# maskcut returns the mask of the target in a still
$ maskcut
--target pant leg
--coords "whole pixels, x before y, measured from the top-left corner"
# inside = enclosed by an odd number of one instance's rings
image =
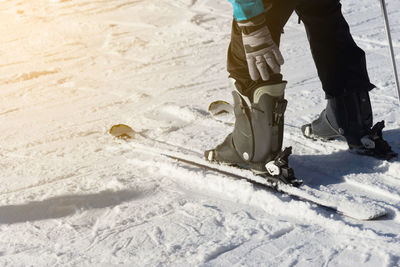
[[[329,98],[356,91],[369,91],[375,87],[370,82],[367,71],[365,55],[364,51],[357,46],[351,35],[349,27],[342,14],[340,0],[300,0],[299,4],[296,8],[296,12],[304,23],[309,41],[312,53],[322,85],[328,99]]]
[[[231,37],[231,41],[228,49],[227,64],[227,69],[230,74],[230,76],[236,80],[236,85],[241,94],[245,95],[250,97],[253,90],[263,84],[278,83],[282,81],[282,75],[280,74],[271,75],[271,79],[268,81],[253,81],[250,77],[243,44],[241,31],[234,19],[233,19]],[[271,33],[273,40],[278,46],[280,42],[280,37],[284,26],[292,13],[293,13],[297,0],[273,0],[272,7],[265,15],[268,27]]]

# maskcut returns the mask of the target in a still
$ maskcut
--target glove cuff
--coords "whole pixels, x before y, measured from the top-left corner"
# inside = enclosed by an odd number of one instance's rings
[[[263,13],[259,15],[250,19],[242,21],[237,21],[237,23],[241,30],[242,34],[248,35],[262,28],[267,26],[265,16],[265,14]]]

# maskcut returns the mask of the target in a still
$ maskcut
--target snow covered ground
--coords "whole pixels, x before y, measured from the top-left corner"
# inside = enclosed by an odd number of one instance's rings
[[[110,126],[116,123],[126,123],[150,137],[180,147],[199,152],[218,144],[231,129],[230,125],[215,121],[207,113],[208,103],[218,99],[231,100],[225,64],[230,32],[231,6],[226,0],[1,0],[0,5],[0,248],[0,266],[54,266],[58,265],[109,266],[113,265],[144,266],[400,266],[400,164],[398,160],[387,162],[349,154],[343,142],[318,143],[304,140],[298,127],[314,118],[323,109],[325,102],[311,57],[303,26],[297,24],[297,17],[293,16],[286,26],[282,41],[282,50],[286,60],[282,71],[289,82],[286,95],[289,102],[286,118],[285,146],[293,146],[292,166],[307,186],[357,202],[371,201],[388,210],[390,215],[376,221],[359,221],[277,194],[257,188],[247,183],[182,165],[114,141],[107,133]],[[375,121],[385,119],[386,125],[384,135],[396,151],[400,153],[400,109],[393,80],[379,3],[375,0],[342,0],[343,10],[358,44],[366,51],[371,80],[378,88],[371,92]],[[400,1],[388,0],[396,57],[400,60]]]

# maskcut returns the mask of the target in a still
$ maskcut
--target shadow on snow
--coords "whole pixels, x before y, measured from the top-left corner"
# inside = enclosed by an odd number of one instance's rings
[[[359,155],[352,153],[347,150],[342,150],[329,154],[307,155],[292,155],[290,158],[290,164],[295,171],[296,175],[310,185],[326,185],[339,183],[343,182],[346,175],[355,174],[384,173],[388,170],[390,164],[384,164],[386,161],[377,159],[367,156]],[[399,140],[400,132],[400,128],[383,132],[385,140],[387,140],[395,152],[400,153],[400,144]],[[399,161],[399,157],[391,160],[388,162],[395,162]]]
[[[0,207],[0,224],[11,224],[31,221],[35,221],[65,217],[73,214],[78,211],[82,211],[92,209],[98,209],[116,206],[124,202],[140,198],[144,192],[129,191],[127,190],[117,191],[118,192],[106,191],[93,194],[79,195],[67,195],[46,199],[42,201],[35,201],[24,204],[4,206]]]

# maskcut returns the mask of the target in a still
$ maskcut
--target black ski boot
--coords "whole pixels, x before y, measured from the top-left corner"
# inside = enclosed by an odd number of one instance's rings
[[[303,125],[301,129],[304,136],[314,140],[320,139],[325,141],[340,138],[345,139],[348,144],[350,152],[375,157],[375,158],[388,160],[397,156],[397,153],[393,152],[389,144],[382,138],[382,130],[384,127],[384,121],[379,122],[372,127],[372,110],[368,91],[362,92],[353,92],[329,99],[327,105],[326,109],[322,111],[319,117],[310,124]]]
[[[287,102],[284,98],[284,90],[287,82],[282,82],[278,84],[264,85],[259,87],[254,90],[250,99],[250,107],[245,100],[237,91],[233,91],[234,104],[235,124],[233,132],[226,137],[224,141],[214,149],[205,151],[205,158],[209,161],[233,165],[250,169],[256,174],[264,177],[269,181],[295,185],[301,184],[301,181],[295,178],[293,170],[288,166],[288,158],[291,153],[291,147],[281,152],[283,137],[283,120]]]

